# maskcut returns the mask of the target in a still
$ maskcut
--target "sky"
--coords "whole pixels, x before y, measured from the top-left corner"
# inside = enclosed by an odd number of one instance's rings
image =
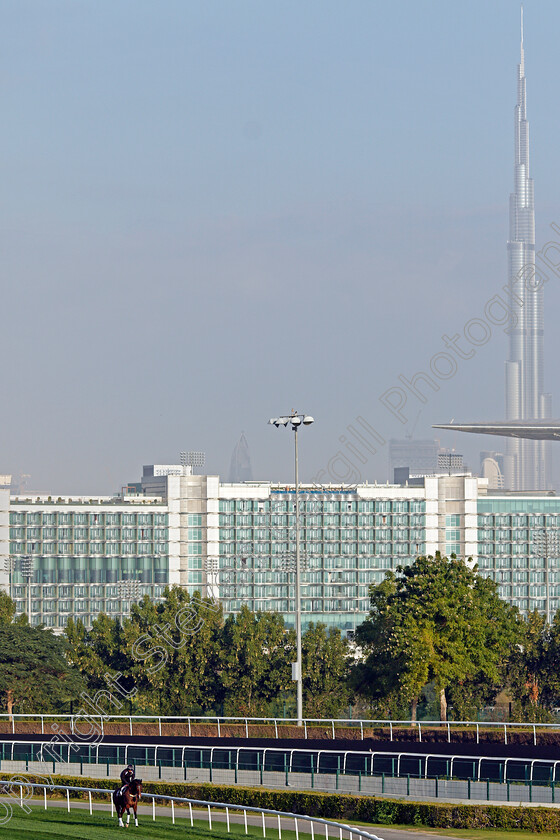
[[[506,242],[513,164],[513,113],[519,52],[519,4],[510,0],[419,0],[409,1],[253,0],[0,0],[0,83],[2,122],[0,251],[3,273],[1,472],[24,475],[27,490],[54,493],[111,493],[140,476],[143,463],[176,463],[181,449],[206,451],[206,470],[227,477],[232,449],[244,430],[256,478],[289,481],[293,475],[291,432],[267,426],[267,419],[294,409],[314,415],[315,423],[300,434],[300,478],[387,480],[390,437],[434,437],[431,423],[504,417],[505,328],[495,325],[490,339],[422,401],[409,394],[402,423],[380,400],[387,391],[429,367],[432,357],[445,349],[442,335],[460,334],[507,281]],[[550,222],[560,222],[558,2],[529,0],[524,4],[527,93],[539,247],[551,237]],[[553,393],[554,416],[560,416],[554,361],[560,350],[555,320],[560,291],[553,281],[545,289],[546,388]],[[500,447],[500,439],[441,432],[441,443],[462,453],[475,469],[480,449]],[[346,445],[357,440],[349,426],[378,439],[360,462]]]

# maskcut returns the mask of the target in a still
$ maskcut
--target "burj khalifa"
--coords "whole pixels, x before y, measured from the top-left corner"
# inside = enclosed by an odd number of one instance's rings
[[[506,365],[506,421],[530,420],[542,420],[550,417],[550,395],[543,393],[543,287],[537,281],[535,266],[535,236],[534,187],[529,168],[529,124],[527,119],[523,24],[523,10],[521,10],[521,46],[517,77],[517,101],[514,114],[515,159],[514,164],[514,192],[510,195],[508,255],[508,271],[510,304],[517,317],[517,323],[509,329],[509,355]],[[547,443],[542,441],[508,438],[505,483],[510,489],[547,489],[549,480],[547,465],[548,458]]]
[[[521,39],[520,60],[517,73],[517,101],[514,113],[514,191],[510,196],[509,212],[508,267],[508,288],[511,310],[516,316],[516,323],[509,328],[509,351],[506,363],[506,420],[492,423],[450,424],[433,426],[440,429],[507,436],[507,453],[504,459],[505,488],[515,490],[544,490],[550,488],[549,441],[560,437],[559,422],[545,423],[551,416],[551,397],[543,391],[543,298],[542,277],[535,269],[535,237],[534,188],[529,166],[529,124],[527,119],[523,21],[523,8],[521,8]]]

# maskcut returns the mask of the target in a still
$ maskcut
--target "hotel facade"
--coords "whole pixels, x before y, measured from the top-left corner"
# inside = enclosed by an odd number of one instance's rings
[[[295,487],[267,482],[222,483],[218,476],[193,475],[190,467],[171,465],[146,466],[141,480],[112,497],[10,496],[9,488],[0,489],[0,586],[15,599],[18,613],[31,613],[31,622],[62,630],[70,616],[90,625],[100,612],[122,617],[128,615],[131,603],[146,595],[159,600],[166,586],[175,584],[220,600],[226,614],[237,612],[244,603],[252,610],[274,610],[283,614],[288,625],[294,624],[295,582]],[[387,570],[411,563],[418,554],[452,553],[477,563],[481,574],[497,581],[500,596],[526,613],[534,608],[552,617],[560,605],[560,498],[548,493],[517,493],[488,490],[488,480],[466,474],[426,476],[404,485],[299,485],[302,572],[302,619],[304,627],[314,620],[351,632],[368,614],[368,586],[381,582]]]

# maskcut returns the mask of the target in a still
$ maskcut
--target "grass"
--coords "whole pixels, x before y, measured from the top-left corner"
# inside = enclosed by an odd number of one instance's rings
[[[88,810],[75,808],[69,813],[57,806],[45,811],[40,807],[32,807],[31,813],[25,814],[16,806],[9,822],[0,826],[0,840],[4,837],[8,840],[55,840],[59,838],[71,838],[75,840],[116,840],[123,837],[123,829],[118,828],[116,819],[107,812],[96,810],[91,817]],[[229,835],[225,824],[214,818],[211,832],[205,820],[194,820],[194,827],[190,827],[190,820],[185,818],[183,809],[176,809],[176,824],[172,826],[171,817],[157,815],[155,823],[150,814],[140,814],[138,830],[132,823],[129,829],[130,837],[146,838],[152,840],[235,840],[246,837],[243,824],[232,823]],[[513,840],[534,840],[534,833],[522,831],[442,829],[422,826],[396,825],[369,826],[370,831],[383,837],[395,830],[415,832],[458,838],[462,840]],[[251,840],[262,837],[261,827],[249,825],[248,829]],[[282,829],[282,840],[296,840],[295,832]],[[267,840],[278,840],[277,831],[267,826]],[[539,834],[539,840],[558,840],[558,834]],[[311,835],[300,831],[298,840],[311,840]],[[315,840],[323,837],[322,831],[316,829]]]
[[[42,807],[31,806],[31,813],[26,814],[14,803],[12,819],[0,827],[0,840],[53,840],[57,838],[71,838],[75,840],[115,840],[123,837],[123,829],[118,827],[116,816],[111,817],[111,813],[94,809],[92,817],[87,809],[75,808],[70,813],[57,806],[44,811]],[[176,825],[172,824],[171,818],[157,814],[155,823],[150,814],[139,813],[139,827],[135,828],[133,815],[128,831],[131,837],[146,838],[150,840],[217,840],[239,840],[246,837],[243,825],[232,823],[229,835],[225,823],[213,818],[211,832],[206,821],[194,819],[192,828],[187,813],[184,809],[176,809]],[[261,826],[248,825],[248,837],[252,840],[262,836]],[[282,828],[282,840],[296,840],[295,831],[289,831]],[[267,840],[278,840],[278,833],[267,826]],[[299,831],[299,840],[311,840],[311,835]]]

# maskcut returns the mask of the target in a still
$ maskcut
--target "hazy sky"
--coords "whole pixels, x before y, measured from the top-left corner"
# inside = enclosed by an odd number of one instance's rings
[[[381,2],[374,0],[205,0],[0,0],[0,79],[2,95],[3,430],[0,471],[31,475],[28,488],[58,492],[110,492],[140,475],[142,463],[175,462],[181,449],[206,450],[208,471],[227,476],[231,452],[243,429],[249,443],[255,477],[288,480],[292,475],[292,434],[266,426],[268,417],[296,408],[313,414],[317,423],[301,435],[302,478],[311,479],[345,446],[338,440],[360,415],[386,439],[405,434],[422,407],[414,436],[429,437],[432,422],[503,417],[505,340],[502,327],[423,404],[411,395],[405,412],[409,426],[402,425],[378,400],[402,376],[429,369],[430,359],[444,347],[441,335],[458,333],[505,284],[508,195],[512,188],[513,113],[519,45],[519,3],[508,0]],[[546,226],[560,219],[560,56],[560,3],[547,0],[525,2],[526,71],[539,244],[550,237]],[[554,414],[560,414],[553,361],[560,352],[557,318],[560,288],[551,282],[546,290],[546,386],[555,394]],[[500,440],[442,433],[442,443],[464,452],[476,467],[480,448],[499,448]],[[359,466],[363,479],[387,479],[387,446]]]

